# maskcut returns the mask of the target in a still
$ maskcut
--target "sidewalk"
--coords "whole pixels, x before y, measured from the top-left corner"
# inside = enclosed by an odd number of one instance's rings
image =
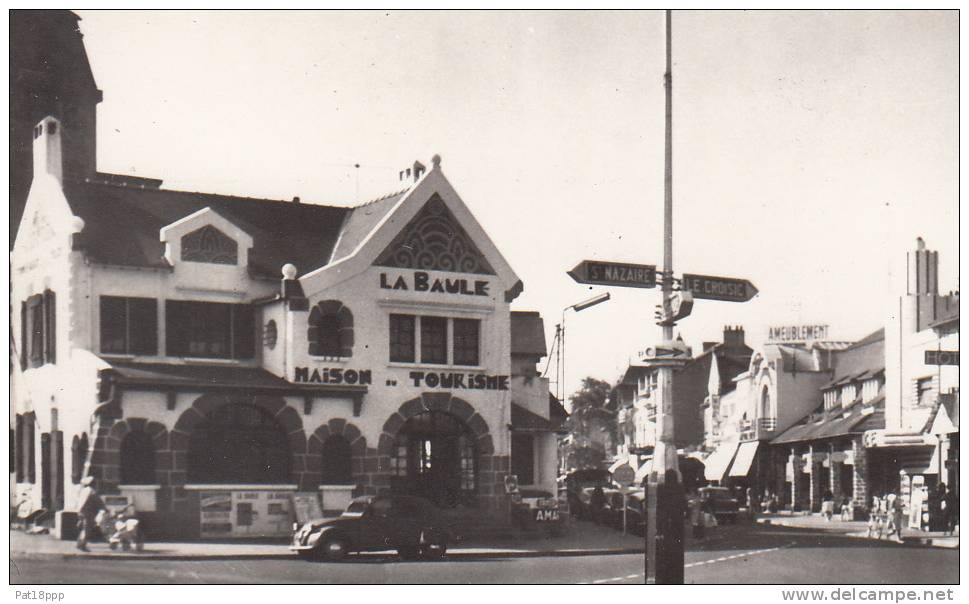
[[[257,542],[148,542],[142,552],[111,551],[106,542],[89,543],[90,552],[79,552],[72,541],[60,541],[49,535],[29,535],[21,531],[10,531],[10,551],[12,557],[92,558],[166,560],[212,560],[279,559],[296,558],[288,548],[288,540],[281,539],[276,543]],[[574,522],[564,536],[552,537],[536,532],[528,532],[514,538],[503,538],[451,544],[448,549],[448,558],[476,558],[609,555],[642,553],[644,549],[643,538],[630,535],[623,536],[619,531],[585,522]],[[360,556],[382,556],[394,552],[367,552]]]
[[[806,528],[821,531],[838,533],[857,538],[867,538],[868,521],[840,521],[836,517],[830,521],[826,521],[820,514],[811,514],[804,512],[780,512],[773,514],[761,514],[756,518],[756,523],[801,528]],[[959,548],[959,535],[947,536],[940,532],[924,532],[911,529],[903,529],[903,544],[948,548]],[[883,542],[894,542],[883,538]]]

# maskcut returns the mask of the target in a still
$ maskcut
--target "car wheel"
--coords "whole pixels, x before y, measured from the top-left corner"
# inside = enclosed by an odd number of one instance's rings
[[[325,540],[319,547],[319,558],[328,562],[339,562],[348,554],[348,546],[346,541],[340,537],[332,537]]]
[[[446,555],[447,545],[444,543],[439,543],[437,544],[425,544],[420,549],[421,558],[428,560],[440,560]]]

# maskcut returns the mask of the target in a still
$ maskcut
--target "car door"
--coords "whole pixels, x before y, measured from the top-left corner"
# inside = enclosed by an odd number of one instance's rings
[[[392,500],[387,497],[377,497],[371,503],[368,509],[361,518],[359,533],[359,549],[363,550],[386,549],[387,539],[390,535],[390,531],[393,524],[391,520],[392,508]]]

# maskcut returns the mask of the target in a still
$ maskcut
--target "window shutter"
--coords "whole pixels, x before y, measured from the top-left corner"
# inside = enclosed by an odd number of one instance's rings
[[[26,302],[21,302],[21,326],[20,349],[20,358],[21,370],[25,370],[27,368],[28,352],[28,315]]]
[[[54,292],[49,290],[44,293],[45,329],[45,353],[44,358],[45,362],[56,363],[56,298]]]

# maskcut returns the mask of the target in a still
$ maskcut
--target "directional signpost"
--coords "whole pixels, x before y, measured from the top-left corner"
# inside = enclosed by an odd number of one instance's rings
[[[678,467],[676,443],[673,436],[673,371],[691,361],[686,345],[673,339],[673,325],[691,313],[694,299],[740,302],[750,301],[758,292],[757,288],[747,279],[691,274],[684,274],[677,292],[674,287],[673,265],[672,122],[672,74],[671,11],[666,10],[666,72],[664,76],[665,100],[664,246],[663,265],[659,281],[662,288],[662,299],[656,314],[657,324],[662,326],[662,342],[649,350],[645,362],[657,371],[656,406],[656,440],[646,494],[646,576],[655,575],[655,584],[682,584],[684,580],[683,519],[687,507]],[[577,282],[592,285],[649,288],[657,286],[656,266],[650,265],[584,260],[567,273]],[[649,560],[654,560],[653,569],[649,568]]]
[[[595,285],[600,285],[645,288],[654,288],[656,284],[656,265],[647,265],[589,260],[584,260],[566,273],[579,283]]]
[[[691,292],[696,299],[702,299],[732,302],[745,302],[751,300],[759,291],[749,280],[725,277],[689,274],[684,273],[682,280],[682,289]]]

